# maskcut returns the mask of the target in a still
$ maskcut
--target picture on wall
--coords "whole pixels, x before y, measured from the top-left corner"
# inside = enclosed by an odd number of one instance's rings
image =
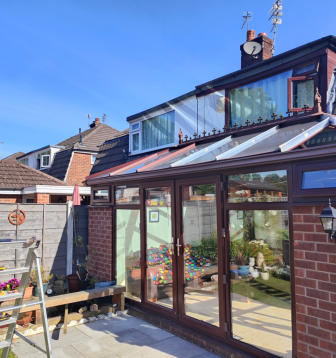
[[[159,211],[149,211],[149,222],[159,222]]]

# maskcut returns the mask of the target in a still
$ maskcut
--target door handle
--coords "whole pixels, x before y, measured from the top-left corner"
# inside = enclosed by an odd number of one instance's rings
[[[177,238],[176,249],[177,247],[177,256],[181,255],[180,254],[180,247],[184,246],[181,244],[180,243],[180,238]]]

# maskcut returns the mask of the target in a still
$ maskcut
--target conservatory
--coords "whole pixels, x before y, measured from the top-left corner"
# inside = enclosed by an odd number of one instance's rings
[[[87,182],[92,188],[89,228],[91,256],[98,255],[91,265],[91,272],[103,279],[116,279],[118,284],[126,285],[129,306],[135,311],[176,329],[206,345],[216,345],[221,353],[244,351],[258,357],[295,357],[303,325],[314,306],[326,311],[317,299],[318,291],[329,290],[315,280],[326,274],[326,285],[331,283],[328,270],[335,269],[334,265],[327,266],[329,253],[335,253],[335,243],[324,232],[318,216],[330,197],[336,197],[336,118],[330,114],[306,112],[296,116],[280,117],[269,122],[186,140],[176,147],[145,155],[88,178]]]

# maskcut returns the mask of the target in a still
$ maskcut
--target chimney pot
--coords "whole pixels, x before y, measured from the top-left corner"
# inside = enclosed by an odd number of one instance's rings
[[[255,31],[253,30],[248,30],[247,33],[247,41],[250,41],[254,39],[255,37]]]
[[[95,118],[95,123],[98,124],[100,123],[100,118]]]
[[[260,34],[259,32],[258,37],[262,36],[267,37],[267,33],[263,32],[261,33]]]

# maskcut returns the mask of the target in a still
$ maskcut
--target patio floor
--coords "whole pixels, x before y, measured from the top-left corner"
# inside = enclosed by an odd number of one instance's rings
[[[125,314],[115,317],[103,319],[73,327],[68,328],[68,333],[64,335],[63,330],[56,330],[51,333],[51,341],[53,353],[53,358],[81,357],[108,358],[166,358],[170,357],[197,358],[216,358],[218,356],[203,349],[168,332],[139,319]],[[20,358],[32,358],[45,357],[45,355],[20,339],[13,344],[12,348],[15,354]],[[28,337],[44,349],[44,343],[43,334],[39,334]]]

